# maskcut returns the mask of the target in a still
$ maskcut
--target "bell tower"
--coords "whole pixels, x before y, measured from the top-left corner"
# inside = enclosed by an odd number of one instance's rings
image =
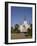
[[[24,24],[27,24],[26,16],[24,16]]]

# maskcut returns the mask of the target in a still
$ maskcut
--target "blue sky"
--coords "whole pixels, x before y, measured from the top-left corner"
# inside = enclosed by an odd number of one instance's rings
[[[24,18],[26,18],[26,21],[29,23],[27,24],[32,23],[32,7],[19,7],[11,6],[11,25],[15,24],[19,24],[24,22]]]

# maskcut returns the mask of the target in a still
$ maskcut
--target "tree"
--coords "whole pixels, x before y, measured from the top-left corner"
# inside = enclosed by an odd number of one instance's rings
[[[13,29],[13,33],[19,33],[21,31],[17,28],[19,28],[19,25],[17,23],[15,26],[15,29]]]
[[[32,24],[30,25],[30,28],[27,29],[28,30],[28,34],[29,36],[32,36]],[[31,28],[31,29],[30,28]]]
[[[18,30],[19,26],[18,23],[17,25],[16,23],[15,28],[17,28]]]
[[[30,26],[32,31],[32,24]]]
[[[13,27],[11,27],[11,33],[13,33]]]

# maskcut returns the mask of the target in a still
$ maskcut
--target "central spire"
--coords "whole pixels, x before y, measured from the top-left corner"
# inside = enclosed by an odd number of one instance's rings
[[[24,16],[24,24],[27,24],[26,16]]]
[[[24,20],[26,20],[26,16],[24,16]]]

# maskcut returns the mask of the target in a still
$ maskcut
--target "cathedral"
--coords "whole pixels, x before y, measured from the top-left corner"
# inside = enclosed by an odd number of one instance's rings
[[[20,24],[19,30],[21,31],[19,32],[27,32],[27,29],[31,27],[30,26],[27,22],[26,18],[25,16],[23,24]]]

